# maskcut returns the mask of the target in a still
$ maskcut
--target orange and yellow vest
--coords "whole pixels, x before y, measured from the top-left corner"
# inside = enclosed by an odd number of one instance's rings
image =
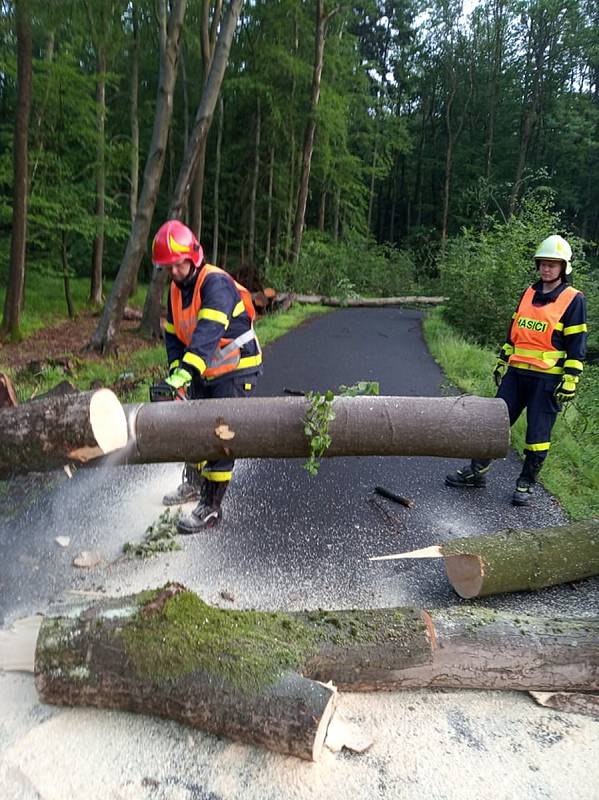
[[[533,304],[535,289],[531,286],[526,290],[514,315],[510,335],[514,349],[509,358],[510,366],[556,374],[563,374],[563,367],[557,363],[567,355],[565,351],[556,350],[552,342],[552,334],[563,327],[559,321],[579,291],[569,286],[565,288],[554,301],[538,306]]]
[[[198,322],[198,317],[201,307],[201,288],[206,277],[212,273],[221,273],[234,283],[250,321],[251,336],[244,335],[245,342],[255,337],[252,324],[256,316],[255,310],[249,290],[238,282],[227,272],[213,265],[206,264],[200,272],[195,286],[192,301],[187,307],[183,309],[182,292],[173,280],[171,283],[170,292],[171,307],[173,316],[173,324],[177,338],[187,347],[191,344],[192,338]],[[221,338],[216,353],[203,374],[204,378],[213,378],[234,371],[240,364],[240,346],[227,347],[238,340],[227,338]]]

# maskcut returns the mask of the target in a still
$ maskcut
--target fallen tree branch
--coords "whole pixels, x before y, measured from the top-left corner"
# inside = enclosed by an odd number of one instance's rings
[[[378,307],[393,306],[409,304],[421,304],[438,305],[447,301],[447,297],[437,296],[430,297],[424,296],[385,297],[381,298],[375,297],[355,297],[343,298],[329,297],[321,295],[315,295],[293,294],[292,296],[294,301],[301,304],[316,304],[328,306],[343,307]]]

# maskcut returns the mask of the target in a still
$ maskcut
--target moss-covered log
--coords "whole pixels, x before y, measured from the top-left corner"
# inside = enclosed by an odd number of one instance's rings
[[[578,580],[599,574],[599,518],[575,522],[568,525],[534,529],[508,529],[488,535],[457,539],[439,545],[449,580],[456,592],[463,598],[479,597],[504,592],[536,589]]]
[[[133,438],[122,459],[129,463],[180,461],[194,462],[233,456],[237,458],[284,458],[309,456],[310,445],[305,433],[305,420],[310,407],[309,401],[302,397],[271,397],[267,398],[198,400],[182,403],[157,403],[126,407]],[[407,455],[501,457],[506,455],[510,436],[507,407],[502,400],[469,396],[447,398],[358,396],[334,398],[333,405],[335,417],[328,427],[332,442],[324,456]]]
[[[309,759],[317,759],[334,706],[335,689],[324,682],[352,691],[391,690],[412,687],[442,687],[582,691],[599,691],[599,619],[573,621],[509,615],[476,608],[427,611],[416,609],[381,609],[279,613],[225,610],[207,606],[194,594],[173,583],[161,589],[126,598],[102,600],[94,605],[58,609],[45,618],[38,637],[35,656],[36,685],[43,701],[64,705],[88,705],[157,714],[218,734]]]
[[[59,468],[69,463],[82,464],[126,445],[128,434],[125,413],[116,396],[107,388],[98,391],[72,394],[51,395],[11,408],[0,409],[0,476],[5,477],[15,472],[42,471]]]

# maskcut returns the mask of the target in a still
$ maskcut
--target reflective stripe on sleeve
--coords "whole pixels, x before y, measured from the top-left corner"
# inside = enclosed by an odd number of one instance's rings
[[[198,314],[198,320],[205,319],[211,321],[216,322],[223,325],[225,329],[228,327],[229,323],[228,317],[225,313],[215,309],[207,308],[201,308]]]
[[[586,323],[582,323],[582,324],[571,326],[564,328],[563,333],[566,336],[585,332],[587,331],[587,327]]]
[[[165,325],[165,332],[173,334],[177,334],[176,333],[175,327],[173,323],[167,321]]]
[[[188,364],[196,369],[201,375],[206,369],[206,364],[204,360],[198,356],[188,351],[183,355],[183,364]]]

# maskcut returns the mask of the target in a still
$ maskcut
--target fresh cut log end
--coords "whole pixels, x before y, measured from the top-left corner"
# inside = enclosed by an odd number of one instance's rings
[[[481,591],[484,581],[484,562],[479,556],[471,554],[465,554],[463,555],[452,555],[444,557],[444,564],[447,576],[453,588],[459,596],[465,599],[469,599],[480,596]]]
[[[128,434],[128,427],[125,412],[119,400],[111,390],[101,389],[94,393],[90,402],[90,424],[97,443],[103,454],[107,454],[123,447],[127,444]]]

